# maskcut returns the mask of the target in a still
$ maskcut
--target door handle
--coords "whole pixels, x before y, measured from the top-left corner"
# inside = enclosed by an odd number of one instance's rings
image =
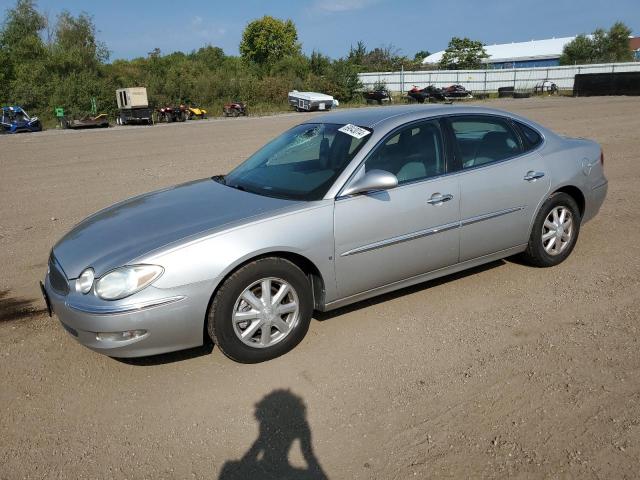
[[[446,194],[434,193],[430,198],[427,202],[427,203],[432,205],[437,206],[445,202],[449,201],[453,199],[453,195],[451,194]]]
[[[524,180],[531,182],[543,177],[544,177],[545,173],[543,172],[530,171],[524,176]]]

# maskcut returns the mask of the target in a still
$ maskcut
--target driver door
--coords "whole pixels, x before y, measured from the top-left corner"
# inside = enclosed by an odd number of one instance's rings
[[[402,127],[380,143],[356,173],[355,178],[373,169],[391,172],[398,178],[398,186],[392,189],[336,198],[334,218],[336,279],[339,296],[343,298],[429,272],[458,262],[459,250],[459,187],[457,175],[446,175],[446,163],[442,128],[438,120],[428,120]]]

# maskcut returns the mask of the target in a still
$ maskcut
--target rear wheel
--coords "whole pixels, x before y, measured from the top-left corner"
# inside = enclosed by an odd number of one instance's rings
[[[313,310],[313,304],[310,284],[304,273],[295,265],[287,260],[279,258],[263,258],[247,264],[231,275],[223,284],[216,294],[210,309],[207,322],[209,336],[225,355],[233,360],[244,363],[257,363],[280,356],[295,347],[304,337],[308,329]]]
[[[580,211],[573,197],[563,192],[558,192],[550,196],[543,204],[534,223],[527,248],[523,255],[524,259],[529,263],[538,267],[549,267],[557,265],[564,261],[570,254],[575,246],[579,234],[581,219]]]

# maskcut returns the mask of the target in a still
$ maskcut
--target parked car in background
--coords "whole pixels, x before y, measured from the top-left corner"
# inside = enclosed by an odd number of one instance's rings
[[[38,117],[31,117],[19,106],[3,106],[0,110],[0,133],[38,132],[42,130],[42,125]]]
[[[314,310],[327,311],[394,290],[516,254],[537,267],[552,267],[562,262],[572,253],[582,225],[598,213],[607,191],[601,146],[590,140],[561,137],[541,125],[511,113],[475,106],[417,106],[362,108],[315,117],[283,133],[230,172],[137,196],[94,214],[77,225],[52,248],[42,289],[46,300],[68,332],[85,346],[116,358],[149,355],[202,345],[204,332],[230,359],[250,363],[271,359],[290,350],[305,337]]]

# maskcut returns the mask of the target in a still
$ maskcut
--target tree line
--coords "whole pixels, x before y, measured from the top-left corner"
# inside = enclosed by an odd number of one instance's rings
[[[69,114],[78,116],[88,112],[93,97],[100,112],[115,113],[115,90],[122,87],[146,86],[151,105],[190,103],[203,105],[216,114],[225,101],[238,100],[248,102],[252,111],[286,109],[287,93],[293,89],[325,92],[344,102],[358,100],[363,87],[358,78],[359,72],[411,70],[426,68],[421,62],[430,53],[424,50],[417,52],[413,58],[405,57],[392,45],[369,49],[362,41],[352,46],[344,57],[333,59],[316,50],[306,56],[302,51],[294,22],[268,16],[249,22],[243,33],[238,56],[228,55],[219,47],[208,45],[188,53],[176,52],[164,54],[157,48],[140,58],[111,60],[108,46],[97,38],[95,25],[91,16],[85,12],[75,16],[65,10],[52,22],[39,12],[35,0],[18,0],[13,8],[7,10],[0,34],[0,103],[21,105],[29,112],[48,119],[53,118],[54,107],[63,107]],[[632,54],[628,46],[629,28],[617,22],[609,31],[597,30],[591,37],[579,36],[566,47],[562,59],[563,63],[628,60]],[[452,38],[438,68],[455,69],[482,68],[482,60],[487,57],[483,43],[466,38]]]
[[[253,110],[286,108],[287,93],[293,89],[320,91],[347,102],[357,99],[362,87],[357,74],[364,71],[385,71],[418,65],[422,51],[413,59],[402,56],[392,45],[369,50],[360,41],[342,58],[332,59],[318,51],[305,55],[298,40],[296,28],[291,20],[281,20],[267,16],[249,23],[243,33],[239,56],[228,55],[219,47],[208,45],[188,53],[176,52],[165,54],[156,48],[145,56],[129,60],[117,59],[110,61],[110,53],[106,44],[98,40],[93,18],[84,12],[76,16],[64,10],[52,23],[39,11],[34,0],[17,0],[15,6],[7,11],[0,32],[0,101],[3,105],[12,104],[22,105],[28,112],[46,118],[52,118],[55,107],[63,107],[68,114],[81,115],[89,111],[92,97],[100,112],[115,113],[115,89],[132,86],[146,86],[151,105],[194,103],[206,106],[215,113],[225,101],[238,100],[248,102]]]

